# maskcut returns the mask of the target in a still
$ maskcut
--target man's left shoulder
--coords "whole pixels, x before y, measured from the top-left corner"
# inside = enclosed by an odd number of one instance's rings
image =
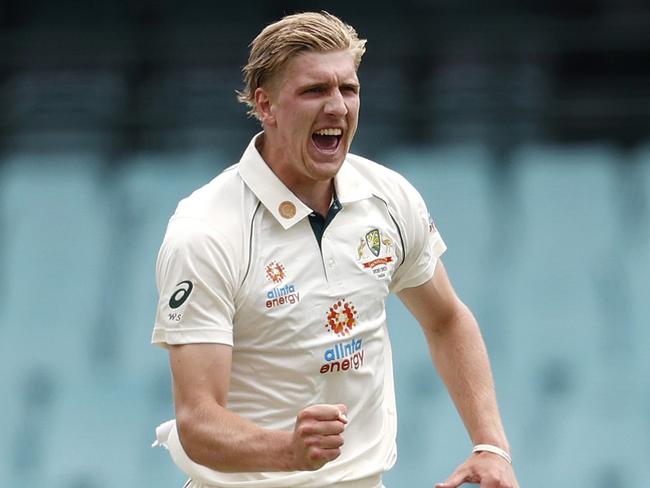
[[[353,153],[348,153],[345,160],[365,176],[372,176],[374,175],[385,176],[389,174],[396,174],[398,173],[381,163]]]
[[[388,167],[383,164],[355,154],[349,153],[346,160],[363,178],[371,187],[374,194],[386,200],[408,198],[419,194],[413,185],[403,176],[397,171]]]

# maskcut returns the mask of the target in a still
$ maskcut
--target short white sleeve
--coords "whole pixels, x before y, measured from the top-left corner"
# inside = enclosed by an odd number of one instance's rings
[[[438,258],[445,252],[446,246],[440,234],[434,224],[430,216],[424,201],[416,189],[404,180],[406,185],[405,199],[397,210],[404,243],[404,259],[393,277],[391,284],[391,291],[397,293],[404,289],[418,286],[429,280],[433,275]]]
[[[172,218],[167,229],[158,257],[156,271],[159,298],[152,342],[161,346],[194,343],[217,343],[233,345],[234,294],[236,278],[235,263],[241,262],[231,248],[229,241],[199,220],[188,218]]]

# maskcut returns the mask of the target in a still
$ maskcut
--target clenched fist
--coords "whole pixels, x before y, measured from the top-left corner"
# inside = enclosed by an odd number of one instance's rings
[[[347,407],[342,404],[333,405],[327,404],[321,404],[308,407],[301,411],[297,416],[293,434],[293,448],[297,470],[317,470],[327,463],[339,457],[341,453],[341,447],[344,443],[343,434],[347,420]]]

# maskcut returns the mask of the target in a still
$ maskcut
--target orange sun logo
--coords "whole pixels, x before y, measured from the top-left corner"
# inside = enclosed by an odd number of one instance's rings
[[[327,313],[327,323],[325,326],[328,330],[335,333],[340,336],[345,336],[350,334],[350,332],[357,322],[356,318],[357,314],[355,307],[343,299],[338,301],[330,307]]]
[[[273,261],[266,265],[265,270],[267,279],[268,279],[275,284],[282,282],[286,276],[285,269],[282,264],[275,261]]]

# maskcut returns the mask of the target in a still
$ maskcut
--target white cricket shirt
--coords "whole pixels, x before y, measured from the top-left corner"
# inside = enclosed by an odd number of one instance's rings
[[[153,344],[220,343],[234,347],[228,408],[265,429],[292,431],[298,411],[317,403],[346,404],[349,409],[341,457],[314,472],[222,473],[194,464],[182,451],[173,423],[157,437],[168,447],[175,462],[196,482],[212,486],[238,488],[246,486],[266,487],[381,486],[381,474],[395,463],[396,419],[391,350],[386,327],[385,302],[389,293],[420,285],[432,277],[437,260],[446,248],[418,192],[397,172],[349,153],[335,179],[336,201],[342,207],[323,232],[320,248],[308,216],[313,212],[280,181],[262,159],[253,139],[239,162],[179,203],[162,243],[157,264],[157,281],[160,297],[152,340]]]

